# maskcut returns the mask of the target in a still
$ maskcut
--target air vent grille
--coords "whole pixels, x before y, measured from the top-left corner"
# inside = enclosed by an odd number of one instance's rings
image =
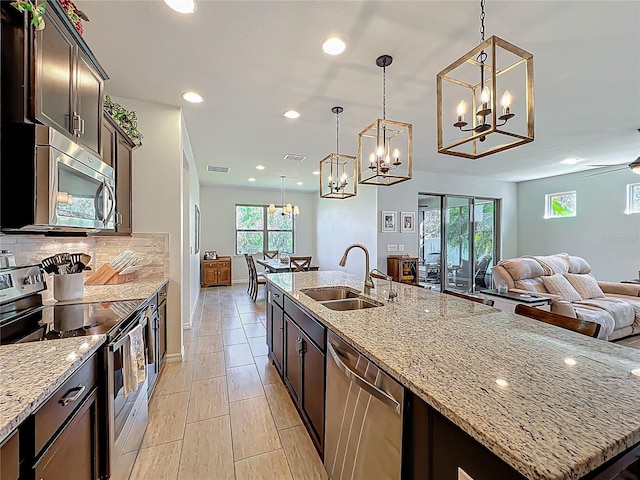
[[[206,172],[225,173],[230,173],[230,167],[215,166],[207,165],[206,170],[208,171]]]
[[[291,160],[300,162],[306,159],[306,156],[302,155],[292,154],[286,154],[284,157],[285,160]]]

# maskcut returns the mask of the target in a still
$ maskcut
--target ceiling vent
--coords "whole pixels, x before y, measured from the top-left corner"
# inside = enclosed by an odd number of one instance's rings
[[[302,155],[292,154],[286,154],[284,157],[285,160],[291,160],[300,162],[306,159],[306,156]]]
[[[206,170],[208,171],[206,172],[225,173],[229,173],[230,171],[230,167],[215,166],[207,165]]]

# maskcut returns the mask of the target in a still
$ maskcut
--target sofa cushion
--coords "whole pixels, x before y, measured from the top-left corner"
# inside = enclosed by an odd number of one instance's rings
[[[604,298],[605,295],[594,277],[587,273],[583,274],[578,274],[566,273],[565,277],[583,299]]]
[[[498,265],[502,266],[507,271],[514,281],[525,279],[536,278],[542,276],[544,272],[542,267],[534,258],[517,258],[500,261]]]
[[[525,279],[514,281],[515,288],[543,294],[549,293],[545,287],[541,277],[536,278]]]
[[[635,310],[632,304],[624,300],[608,297],[603,298],[591,299],[575,302],[576,305],[587,306],[599,308],[609,313],[613,318],[615,322],[615,329],[621,328],[631,325],[635,322]]]
[[[610,313],[605,310],[592,306],[579,303],[575,303],[573,304],[577,318],[581,320],[594,322],[600,324],[601,328],[598,337],[600,339],[609,340],[609,338],[616,328],[615,320]]]
[[[564,274],[569,271],[569,255],[565,253],[560,253],[562,254],[557,254],[545,256],[536,256],[535,259],[542,264],[544,271],[546,272],[542,275]]]
[[[587,274],[591,272],[591,268],[587,261],[582,258],[583,257],[573,256],[569,255],[569,273],[578,274]]]
[[[631,297],[640,298],[640,285],[634,284],[629,284],[614,282],[598,281],[599,285],[607,297],[610,294],[622,295]]]
[[[582,300],[582,297],[562,274],[555,274],[541,277],[545,287],[551,293],[559,296],[564,300],[571,302]]]

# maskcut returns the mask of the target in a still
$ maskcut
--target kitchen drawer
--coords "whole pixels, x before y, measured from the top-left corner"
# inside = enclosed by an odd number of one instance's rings
[[[324,354],[326,346],[326,328],[315,320],[308,314],[299,308],[295,303],[285,296],[284,299],[284,311],[307,335],[321,350]]]
[[[269,289],[271,293],[271,301],[275,303],[282,308],[283,308],[284,304],[283,303],[284,295],[285,297],[284,292],[279,289],[273,285],[269,284]]]
[[[35,439],[35,450],[36,456],[64,422],[83,401],[96,385],[98,376],[98,354],[94,354],[79,370],[70,377],[34,415]]]

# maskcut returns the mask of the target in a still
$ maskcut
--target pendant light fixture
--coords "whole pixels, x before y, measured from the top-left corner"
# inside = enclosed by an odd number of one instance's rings
[[[335,106],[331,110],[336,116],[336,153],[332,153],[325,157],[320,162],[320,197],[325,198],[344,199],[356,196],[357,192],[357,184],[356,157],[342,154],[340,153],[339,142],[339,114],[345,110],[340,106]]]
[[[533,58],[532,54],[494,35],[485,41],[485,0],[481,0],[480,30],[482,43],[437,74],[437,132],[438,152],[471,159],[476,159],[534,141],[534,103]],[[466,119],[467,105],[471,105],[471,112]],[[502,110],[498,110],[497,103],[500,95]]]
[[[289,203],[285,204],[285,182],[286,176],[281,174],[281,215],[291,215],[293,219],[300,213],[298,205],[293,205],[293,206]],[[277,210],[276,205],[272,203],[269,205],[267,210],[269,214],[275,214]]]
[[[383,78],[382,119],[378,119],[359,133],[358,146],[358,183],[363,184],[388,186],[408,180],[412,178],[412,125],[408,123],[386,120],[386,67],[392,64],[393,58],[389,55],[382,55],[376,59],[376,65],[383,69]]]

